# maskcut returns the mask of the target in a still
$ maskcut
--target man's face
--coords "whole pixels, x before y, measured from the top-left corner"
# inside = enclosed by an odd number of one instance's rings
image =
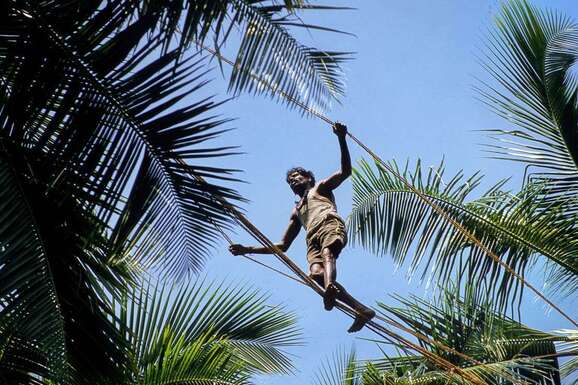
[[[309,176],[304,175],[297,171],[292,173],[287,177],[287,181],[290,187],[294,193],[298,194],[304,191],[309,187],[310,181]]]

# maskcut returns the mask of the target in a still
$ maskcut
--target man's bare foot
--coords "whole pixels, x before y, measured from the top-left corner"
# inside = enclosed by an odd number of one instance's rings
[[[365,308],[357,313],[356,317],[348,330],[349,334],[350,333],[356,332],[362,329],[368,321],[369,321],[375,316],[375,312],[369,308]]]
[[[334,284],[330,283],[325,290],[324,296],[323,297],[323,301],[325,310],[329,311],[332,310],[335,305],[336,301],[337,292],[337,288]]]

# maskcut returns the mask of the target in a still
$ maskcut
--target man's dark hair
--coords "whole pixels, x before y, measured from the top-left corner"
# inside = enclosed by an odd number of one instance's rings
[[[309,170],[305,170],[304,168],[300,167],[294,167],[290,169],[289,169],[286,174],[286,181],[288,184],[289,180],[289,175],[290,175],[296,172],[302,175],[309,177],[311,182],[311,185],[315,186],[315,178],[313,172]]]

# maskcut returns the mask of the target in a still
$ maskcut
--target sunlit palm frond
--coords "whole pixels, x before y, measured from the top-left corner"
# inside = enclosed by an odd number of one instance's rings
[[[243,91],[268,94],[286,103],[290,107],[295,107],[283,94],[304,104],[317,111],[323,111],[330,107],[331,103],[343,95],[345,90],[341,65],[348,57],[348,53],[324,51],[302,45],[286,29],[287,25],[298,26],[302,25],[299,19],[293,18],[291,13],[277,19],[269,16],[270,7],[256,6],[247,1],[236,0],[231,2],[237,13],[236,18],[244,21],[243,36],[236,59],[236,67],[232,74],[230,88],[235,93]],[[301,9],[316,9],[312,6],[304,7],[293,6],[292,10]],[[319,28],[311,25],[303,25],[309,28]],[[336,7],[324,7],[328,9],[336,9]],[[257,82],[252,74],[257,78],[262,80]]]
[[[362,374],[362,384],[365,385],[395,385],[393,384],[405,385],[402,379],[398,377],[394,374],[387,371],[382,371],[380,370],[370,363],[366,365],[365,369]]]
[[[561,384],[557,360],[568,353],[576,355],[578,351],[567,346],[575,343],[571,336],[558,333],[548,333],[535,330],[494,312],[491,303],[480,303],[472,286],[460,297],[457,286],[442,291],[440,299],[432,303],[415,296],[405,299],[396,295],[399,306],[379,305],[383,316],[402,323],[414,333],[427,337],[429,341],[421,339],[419,343],[429,351],[442,357],[489,384]],[[420,357],[401,357],[379,359],[372,364],[382,378],[384,373],[410,383],[461,383],[468,380],[450,371],[442,371],[428,367],[428,362]]]
[[[479,89],[482,99],[497,113],[518,127],[511,130],[502,129],[486,130],[501,143],[488,147],[493,157],[520,161],[530,166],[530,180],[542,182],[547,188],[544,194],[548,202],[564,197],[570,200],[572,213],[578,209],[578,201],[574,198],[578,192],[578,146],[577,85],[576,78],[570,69],[576,60],[578,52],[578,25],[569,18],[557,12],[539,10],[524,0],[515,0],[506,2],[496,20],[496,28],[489,38],[484,66],[496,83],[484,83]]]
[[[357,363],[355,351],[353,349],[349,352],[341,351],[342,350],[336,352],[322,364],[315,376],[315,385],[357,385],[361,384],[361,375],[360,371],[361,367],[359,363]]]
[[[365,161],[353,173],[354,204],[349,222],[353,241],[381,255],[390,252],[398,265],[410,260],[410,273],[415,272],[420,265],[424,265],[422,278],[430,271],[436,282],[444,282],[455,274],[464,281],[476,278],[480,280],[480,288],[496,299],[496,304],[502,307],[521,294],[520,283],[437,213],[431,207],[388,171],[380,167],[375,172]],[[513,194],[502,191],[503,182],[494,185],[479,198],[467,202],[468,197],[481,181],[481,176],[477,173],[465,180],[461,172],[446,179],[443,165],[423,171],[419,161],[412,171],[407,165],[402,171],[394,163],[390,164],[434,204],[446,212],[522,276],[535,256],[541,255],[556,266],[556,271],[563,272],[556,280],[547,280],[550,290],[568,294],[574,292],[578,286],[578,266],[574,257],[578,251],[574,217],[567,215],[565,203],[552,203],[545,209],[540,200],[541,186],[528,186],[521,192]]]
[[[131,375],[143,378],[144,383],[170,382],[177,378],[184,383],[244,383],[253,373],[287,373],[292,370],[292,365],[283,348],[299,343],[299,334],[295,326],[294,316],[285,312],[281,309],[264,306],[265,297],[250,289],[209,285],[197,281],[181,288],[150,285],[134,293],[134,297],[121,304],[119,328],[129,336],[134,353],[134,367],[137,372]]]
[[[336,10],[345,8],[298,1],[287,1],[283,4],[273,1],[232,0],[188,1],[174,2],[164,19],[167,31],[175,31],[183,18],[181,38],[183,42],[194,42],[204,44],[208,37],[214,41],[213,48],[218,51],[225,42],[230,42],[231,30],[239,30],[242,35],[230,82],[230,89],[236,93],[243,91],[268,94],[286,103],[286,98],[281,98],[279,92],[315,109],[326,109],[344,93],[344,84],[341,63],[349,57],[348,53],[320,50],[303,45],[290,33],[289,28],[298,27],[338,32],[331,28],[303,22],[297,13],[309,10]],[[287,104],[291,107],[296,107],[291,103]]]
[[[568,360],[564,362],[561,366],[560,370],[560,374],[563,379],[568,378],[575,378],[575,376],[578,371],[578,357],[574,357],[574,358]],[[575,379],[572,383],[572,384],[576,384],[576,383]]]
[[[560,373],[562,379],[568,381],[574,381],[571,383],[576,383],[576,377],[578,374],[578,330],[573,330],[564,329],[560,330],[556,330],[555,333],[564,338],[563,342],[559,343],[557,347],[558,353],[563,357],[568,357],[570,358],[561,362]]]

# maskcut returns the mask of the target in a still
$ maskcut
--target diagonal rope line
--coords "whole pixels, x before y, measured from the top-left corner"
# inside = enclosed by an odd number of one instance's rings
[[[348,131],[347,134],[351,139],[371,156],[374,160],[397,178],[411,191],[462,234],[509,273],[532,291],[547,304],[576,327],[578,327],[578,322],[568,315],[559,307],[546,297],[543,293],[528,282],[509,265],[493,252],[472,234],[461,224],[450,216],[447,212],[414,187],[400,174],[384,161],[368,147],[356,137]],[[267,87],[279,95],[300,108],[330,125],[336,123],[320,112],[306,105],[285,92],[272,85],[251,72],[247,72],[253,79]],[[214,56],[230,65],[234,68],[239,69],[239,66],[212,49],[201,45],[200,48],[210,53]]]
[[[458,351],[440,342],[430,338],[423,334],[414,331],[388,317],[377,315],[375,318],[385,323],[395,327],[409,334],[426,343],[432,344],[445,351],[454,354],[459,357],[471,362],[475,365],[482,365],[482,362],[468,355]],[[305,286],[311,286],[306,282],[298,279],[270,266],[244,254],[240,254],[245,258],[254,262],[264,267],[280,274]],[[369,329],[386,340],[393,341],[392,336],[387,334],[382,331],[377,327],[373,326]],[[213,221],[210,220],[224,238],[230,245],[234,244],[233,240],[228,236],[224,230]],[[513,378],[509,373],[501,373],[502,376],[507,377],[514,383],[523,383]],[[237,223],[243,228],[250,233],[252,232],[237,219]],[[344,309],[339,309],[348,314],[350,313]],[[397,333],[393,335],[397,337]],[[405,348],[407,346],[400,345]],[[236,218],[236,215],[232,215]],[[453,368],[449,368],[453,371]]]
[[[307,283],[292,276],[284,272],[266,264],[260,261],[245,254],[239,254],[243,257],[264,267],[297,282],[304,285],[308,286]],[[207,218],[230,245],[234,244],[233,240],[229,237],[223,229],[214,221],[208,217]],[[247,231],[248,231],[244,225],[243,227],[241,222],[237,220],[237,223]],[[235,218],[237,216],[233,215]]]
[[[319,295],[323,298],[324,290],[307,275],[285,254],[259,230],[238,210],[223,197],[209,195],[209,198],[220,202],[242,228],[250,234],[259,242],[270,250],[279,260],[293,271],[301,280],[295,278],[252,258],[246,257],[267,268],[279,273],[313,289]],[[410,348],[420,353],[439,367],[447,370],[451,373],[456,373],[476,385],[487,385],[484,381],[474,374],[465,371],[458,366],[445,359],[410,341],[398,334],[389,330],[373,320],[369,320],[366,324],[367,328],[385,340],[396,341],[404,348]],[[406,331],[421,341],[436,345],[444,350],[464,357],[475,364],[480,362],[445,345],[441,342],[433,341],[427,337],[412,331],[402,325],[383,317],[377,316],[377,319]],[[351,318],[356,318],[356,311],[337,301],[336,307]],[[229,243],[233,244],[232,240],[216,222],[210,219],[210,221]],[[508,374],[500,373],[505,377],[510,377],[513,383],[521,385],[530,385],[523,381],[515,379]],[[194,176],[199,183],[207,183],[201,176]],[[179,160],[183,165],[185,161]]]
[[[476,385],[486,385],[486,382],[473,373],[468,372],[447,360],[429,351],[425,348],[412,342],[373,320],[369,320],[366,324],[367,328],[379,336],[389,341],[394,340],[404,347],[409,348],[418,352],[439,367],[447,370],[458,375]],[[292,279],[313,289],[318,295],[323,296],[324,290],[306,274],[287,256],[252,224],[245,216],[223,198],[219,197],[213,197],[220,201],[242,227],[264,246],[270,249],[275,256],[298,276],[303,280],[298,280],[292,277]],[[427,337],[413,332],[402,325],[382,317],[378,316],[375,318],[406,331],[418,339],[431,344],[434,344],[448,352],[453,353],[467,359],[475,364],[480,362],[447,346],[440,342],[433,341]],[[336,307],[351,318],[355,318],[357,314],[354,310],[337,301]],[[517,380],[512,377],[512,382],[522,385],[530,385],[523,381]],[[262,263],[266,267],[287,276],[287,275]],[[225,239],[232,244],[233,242],[228,236],[224,235]],[[225,233],[219,226],[215,224],[220,233]],[[507,377],[508,373],[500,373],[502,376]],[[198,176],[197,180],[204,182]]]
[[[396,341],[406,351],[408,347],[421,353],[439,366],[449,369],[451,373],[458,372],[461,368],[448,361],[440,360],[439,356],[433,354],[421,346],[412,343],[398,334],[390,331],[379,324],[371,320],[366,325],[370,330],[384,339],[391,342]],[[455,355],[470,362],[474,365],[484,365],[480,361],[464,353],[458,351],[450,347],[439,341],[434,340],[421,333],[416,332],[388,317],[376,315],[376,319],[388,324],[409,334],[421,341],[435,346],[447,352]],[[319,289],[317,283],[311,280],[309,283],[290,276],[278,270],[247,256],[241,255],[244,257],[285,276],[303,285],[313,288],[319,295],[323,296],[323,291]],[[495,370],[497,374],[511,381],[512,383],[522,385],[530,385],[525,381],[515,378],[510,372],[502,370]],[[340,311],[353,318],[356,316],[356,312],[338,301],[337,306]],[[236,210],[230,213],[236,218],[238,224],[248,232],[254,235],[250,228],[246,227],[237,217],[238,213]],[[263,246],[270,247],[271,242],[263,235],[263,241],[258,239]],[[282,253],[278,254],[274,253],[284,264],[289,258]],[[233,242],[220,227],[217,227],[227,241],[233,245]],[[473,383],[477,383],[476,379]]]

